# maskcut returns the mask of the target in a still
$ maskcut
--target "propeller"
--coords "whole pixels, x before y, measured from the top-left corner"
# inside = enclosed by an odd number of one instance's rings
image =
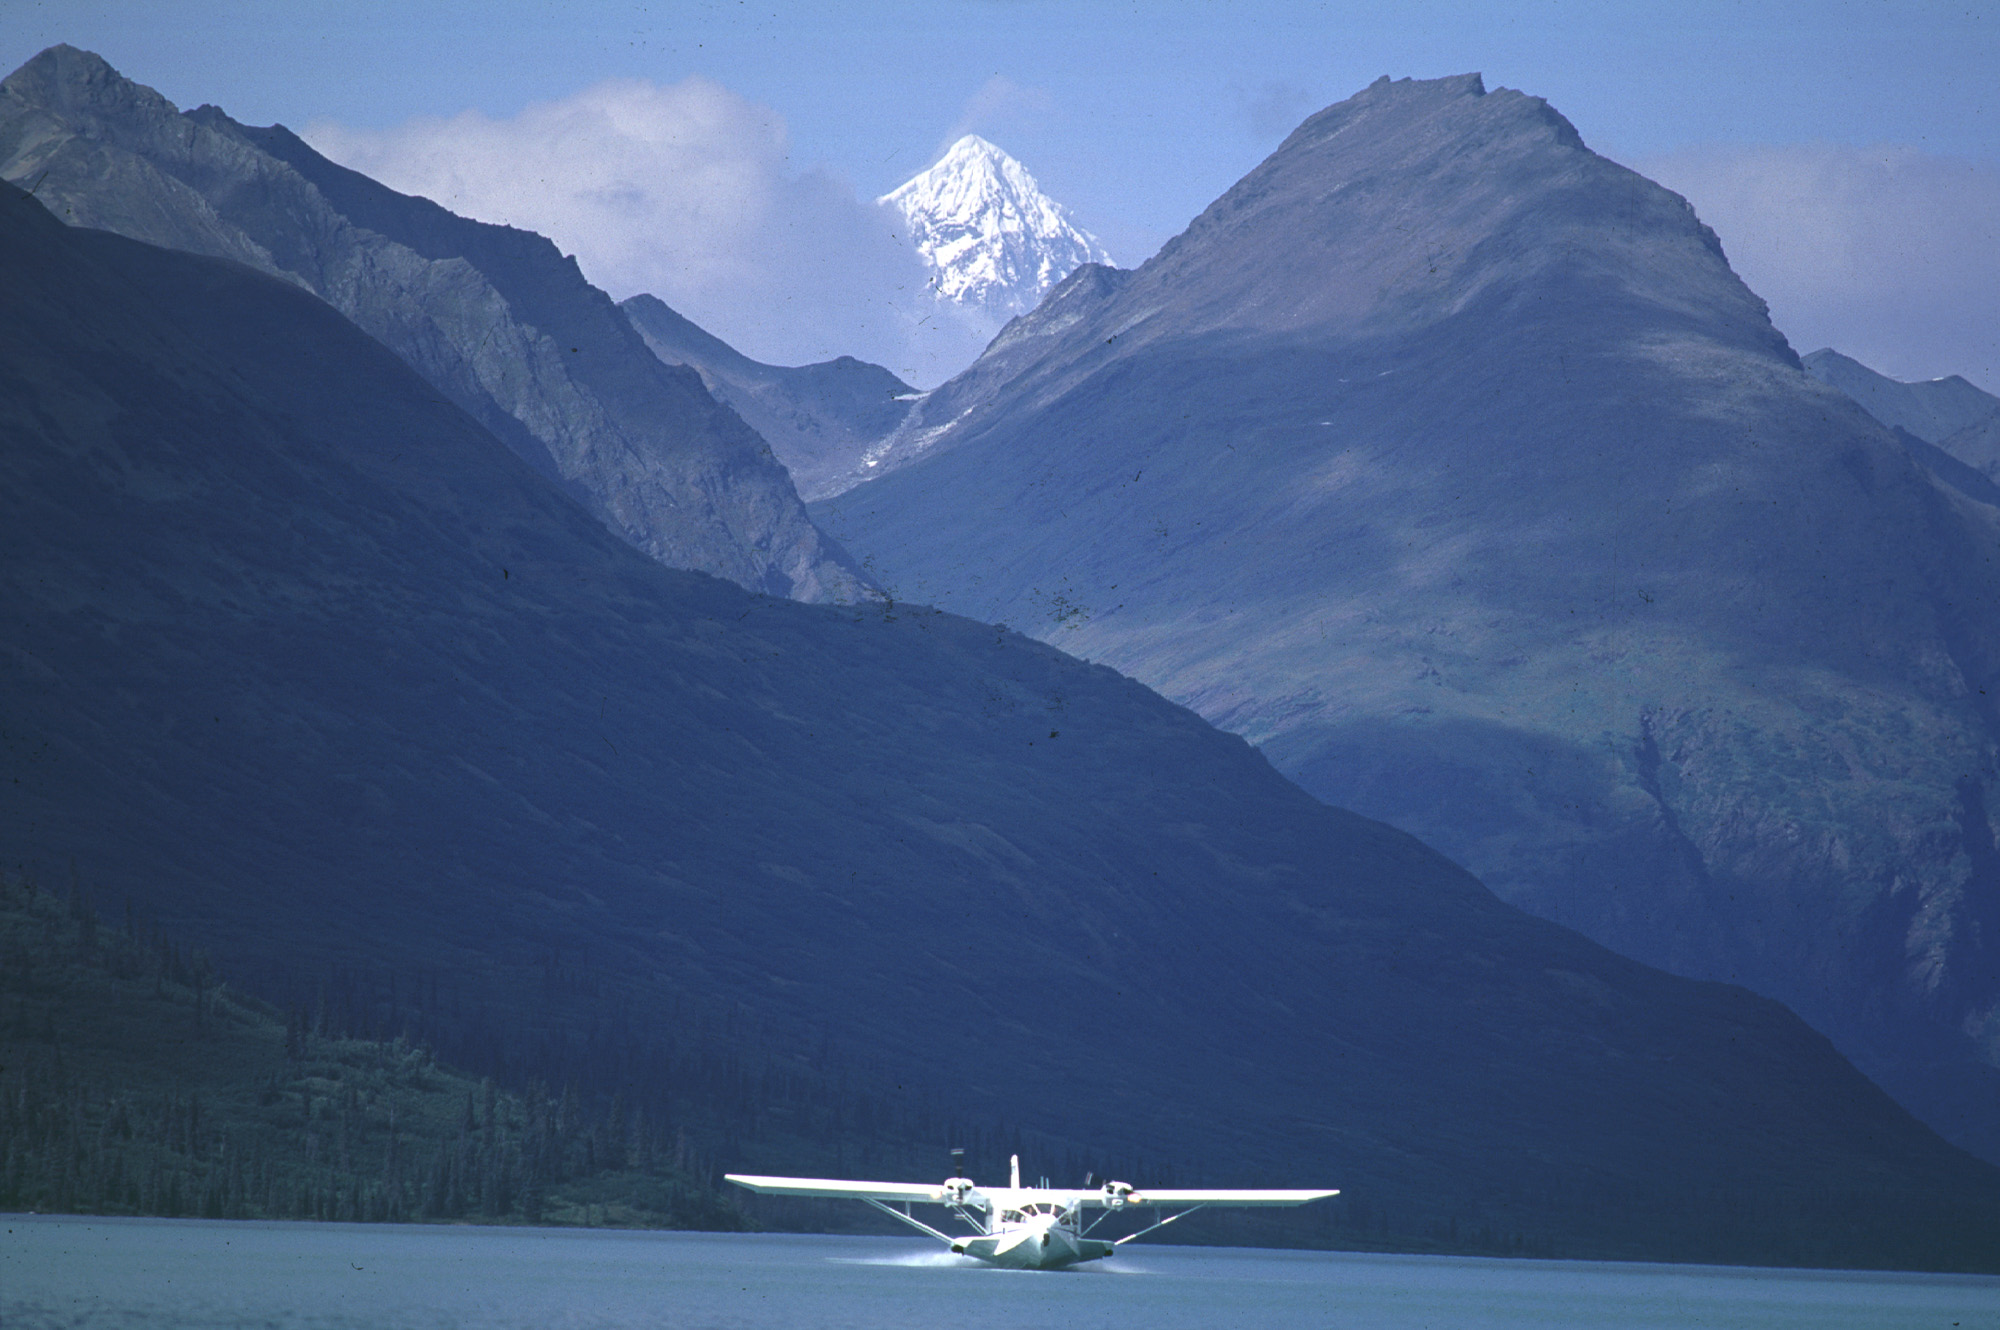
[[[967,1193],[973,1185],[969,1179],[964,1176],[964,1160],[965,1150],[961,1148],[952,1148],[950,1152],[953,1162],[953,1174],[944,1185],[946,1189],[952,1196],[954,1203],[963,1204]]]

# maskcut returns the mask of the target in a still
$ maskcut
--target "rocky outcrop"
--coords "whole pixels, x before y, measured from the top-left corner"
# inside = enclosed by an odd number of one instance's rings
[[[208,106],[185,113],[88,52],[57,46],[30,61],[0,85],[0,177],[19,183],[63,220],[178,249],[240,261],[311,290],[379,340],[545,474],[558,480],[614,530],[663,563],[720,575],[752,589],[807,600],[853,598],[865,585],[854,565],[813,527],[782,468],[755,432],[709,396],[694,373],[659,363],[612,302],[544,237],[457,217],[426,200],[400,195],[322,158],[284,128],[251,129]]]

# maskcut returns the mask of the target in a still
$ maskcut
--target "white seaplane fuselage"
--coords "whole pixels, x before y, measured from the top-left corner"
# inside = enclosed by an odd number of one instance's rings
[[[995,1265],[1013,1268],[1053,1269],[1110,1256],[1116,1248],[1113,1241],[1084,1235],[1081,1206],[1064,1206],[1060,1200],[1044,1199],[1040,1189],[995,1189],[984,1194],[997,1211],[990,1223],[990,1232],[952,1238],[951,1250]]]
[[[1110,1256],[1121,1245],[1206,1206],[1294,1206],[1339,1194],[1333,1190],[1139,1190],[1119,1181],[1082,1189],[1020,1186],[1018,1157],[1013,1159],[1009,1187],[982,1188],[963,1176],[937,1184],[912,1184],[729,1174],[726,1179],[750,1190],[766,1193],[860,1200],[946,1244],[952,1251],[1001,1267],[1051,1270]],[[1091,1230],[1111,1211],[1150,1207],[1174,1211],[1140,1231],[1115,1240],[1090,1236]],[[973,1232],[954,1235],[913,1216],[913,1204],[942,1205]]]

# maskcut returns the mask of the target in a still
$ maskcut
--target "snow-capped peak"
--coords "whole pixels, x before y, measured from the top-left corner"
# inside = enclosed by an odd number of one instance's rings
[[[1112,263],[1097,239],[1070,221],[1067,210],[1044,194],[1024,167],[1001,149],[975,134],[959,139],[936,164],[877,201],[902,215],[913,243],[931,267],[938,296],[955,304],[980,308],[1006,319],[1034,308],[1044,292],[1085,262]]]

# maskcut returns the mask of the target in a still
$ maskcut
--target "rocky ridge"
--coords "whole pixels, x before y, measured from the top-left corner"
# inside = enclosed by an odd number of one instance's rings
[[[920,394],[884,367],[849,357],[798,367],[775,366],[752,360],[649,294],[622,301],[620,306],[654,354],[667,363],[694,368],[709,392],[757,430],[786,468],[802,498],[809,500],[837,491],[867,453],[895,430]]]
[[[400,355],[437,388],[639,548],[669,565],[706,571],[760,591],[808,600],[853,598],[866,584],[851,562],[811,525],[782,467],[754,431],[709,396],[694,373],[659,363],[615,306],[542,236],[462,219],[425,200],[400,195],[324,159],[283,127],[245,128],[211,105],[185,113],[88,52],[60,45],[37,56],[0,84],[0,176],[23,185],[65,222],[241,262],[311,290]]]
[[[1905,382],[1889,378],[1828,347],[1802,357],[1802,365],[1816,378],[1845,393],[1886,426],[1902,429],[1930,444],[1941,444],[1949,437],[2000,414],[2000,397],[1986,393],[1957,374],[1923,382]]]
[[[1904,437],[1917,457],[1931,467],[1945,483],[1984,503],[2000,503],[2000,400],[1957,375],[1921,382],[1894,380],[1828,348],[1804,356],[1803,364],[1813,376],[1848,395],[1879,421]]]

